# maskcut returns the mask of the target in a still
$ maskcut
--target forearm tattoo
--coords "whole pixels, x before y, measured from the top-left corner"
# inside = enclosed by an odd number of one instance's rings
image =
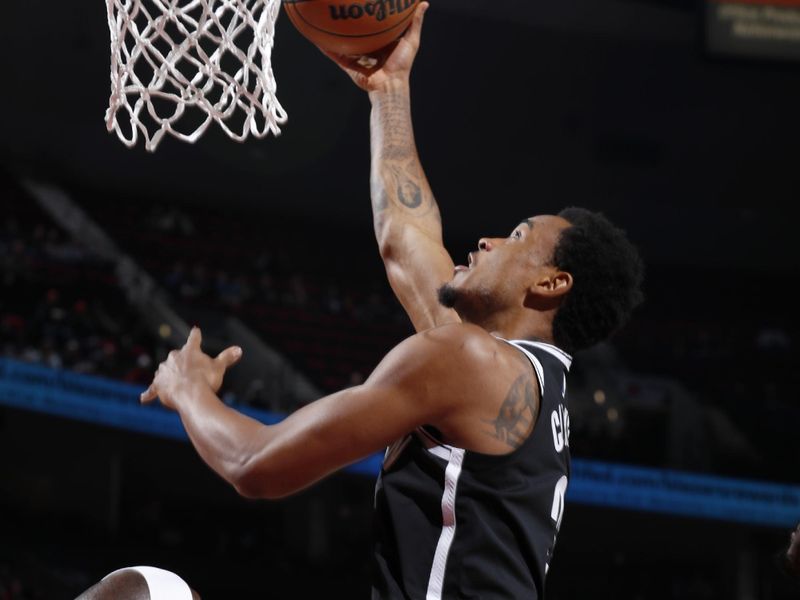
[[[388,95],[379,100],[378,113],[378,125],[382,141],[382,156],[384,160],[403,162],[416,157],[410,113],[410,100],[407,94],[403,92]]]
[[[539,408],[536,393],[530,376],[522,374],[512,385],[499,411],[497,419],[483,421],[492,428],[486,430],[487,434],[503,442],[513,449],[520,447],[530,434],[535,424]]]
[[[399,201],[408,208],[415,209],[419,207],[422,203],[422,192],[420,186],[411,178],[401,176],[398,178],[397,189],[397,196]]]
[[[372,190],[373,208],[377,220],[382,217],[379,213],[392,208],[400,209],[404,214],[420,218],[433,218],[439,221],[439,211],[428,185],[415,148],[410,112],[409,98],[406,93],[390,94],[379,100],[373,122],[374,152],[378,162],[373,173]]]

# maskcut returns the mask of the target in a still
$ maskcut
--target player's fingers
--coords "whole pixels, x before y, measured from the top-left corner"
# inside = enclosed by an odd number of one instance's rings
[[[237,363],[242,358],[242,349],[237,346],[232,346],[219,353],[215,360],[222,364],[226,369]]]
[[[186,342],[185,347],[189,347],[194,348],[199,350],[201,348],[202,340],[202,333],[198,327],[194,326],[190,331],[189,335]]]
[[[430,6],[427,2],[423,2],[418,7],[415,12],[412,23],[408,30],[403,37],[416,48],[419,46],[421,31],[424,19],[424,15]]]
[[[156,399],[158,395],[154,384],[151,384],[140,396],[140,401],[142,404],[151,402]]]

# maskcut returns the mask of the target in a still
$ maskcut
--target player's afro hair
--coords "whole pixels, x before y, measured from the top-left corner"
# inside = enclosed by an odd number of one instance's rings
[[[572,224],[561,233],[554,252],[553,262],[558,268],[571,274],[573,278],[573,286],[554,317],[553,334],[555,343],[567,352],[574,352],[591,346],[610,337],[626,323],[635,307],[644,300],[641,288],[644,271],[643,262],[638,252],[622,230],[614,226],[604,215],[581,208],[569,207],[558,214]]]

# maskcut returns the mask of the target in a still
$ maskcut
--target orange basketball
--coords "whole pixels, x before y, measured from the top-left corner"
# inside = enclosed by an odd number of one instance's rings
[[[372,53],[386,46],[401,36],[410,24],[415,9],[422,0],[284,0],[284,7],[291,21],[301,34],[314,43],[324,49],[337,54],[358,56]]]

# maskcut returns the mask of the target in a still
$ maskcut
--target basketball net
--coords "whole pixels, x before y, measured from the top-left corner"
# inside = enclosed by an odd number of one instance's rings
[[[281,6],[281,0],[106,0],[111,41],[111,93],[105,118],[108,132],[114,131],[125,146],[134,147],[141,133],[147,151],[154,151],[166,133],[191,144],[203,135],[212,121],[216,122],[231,139],[241,142],[251,135],[261,139],[270,132],[277,135],[288,117],[276,97],[276,84],[270,63],[275,26]]]

